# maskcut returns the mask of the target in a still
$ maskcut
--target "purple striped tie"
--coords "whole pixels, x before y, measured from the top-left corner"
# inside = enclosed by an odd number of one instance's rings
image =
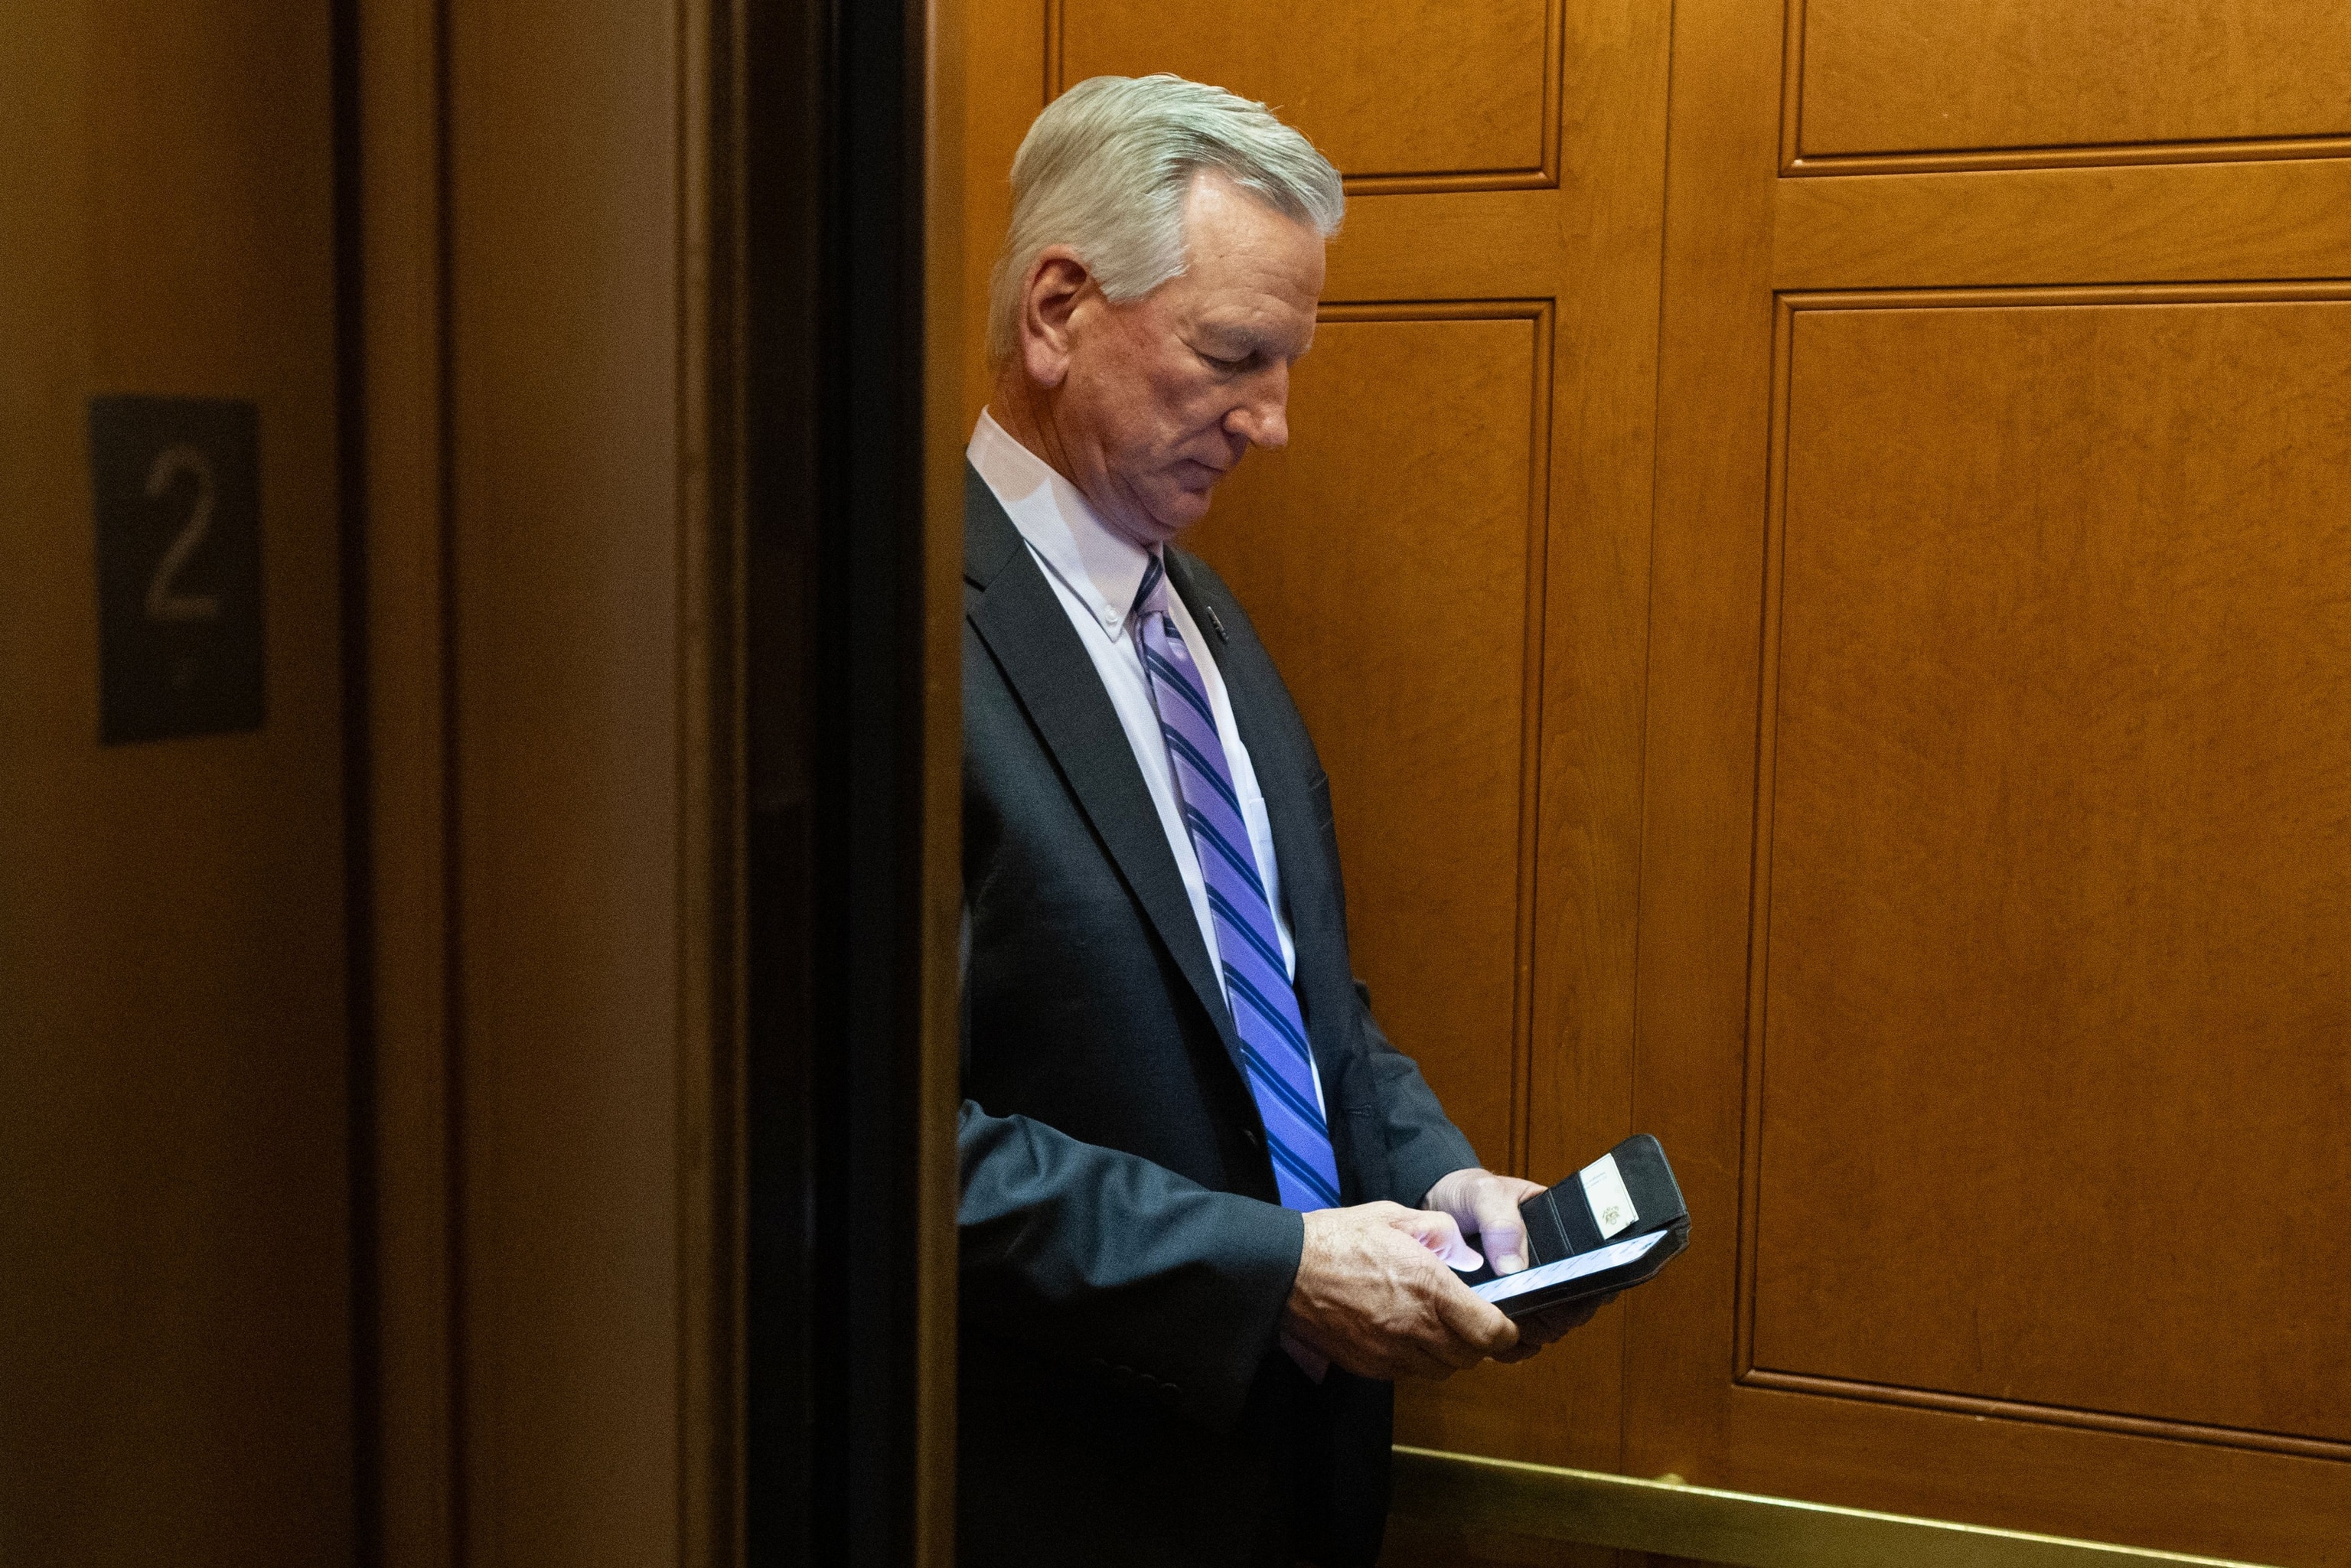
[[[1305,1028],[1202,677],[1166,605],[1168,588],[1159,556],[1151,557],[1135,602],[1144,661],[1186,824],[1203,873],[1228,1000],[1241,1046],[1248,1081],[1263,1122],[1281,1202],[1299,1211],[1337,1207],[1341,1202],[1334,1156],[1318,1097]]]

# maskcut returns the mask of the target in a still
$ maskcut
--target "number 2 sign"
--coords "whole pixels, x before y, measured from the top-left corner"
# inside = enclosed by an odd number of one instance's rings
[[[110,744],[259,728],[264,719],[264,653],[258,502],[257,413],[250,401],[108,394],[89,403],[100,662],[100,741]]]

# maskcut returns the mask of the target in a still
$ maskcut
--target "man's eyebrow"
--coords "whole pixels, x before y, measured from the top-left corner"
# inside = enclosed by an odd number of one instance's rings
[[[1277,355],[1282,347],[1276,335],[1254,327],[1237,324],[1204,323],[1200,335],[1211,340],[1219,350],[1243,350],[1239,353],[1227,352],[1222,357],[1244,357],[1249,354]],[[1291,360],[1302,358],[1311,345],[1312,334],[1310,329],[1303,343],[1293,352],[1285,356]]]
[[[1247,322],[1219,322],[1216,319],[1206,319],[1192,329],[1192,346],[1217,360],[1245,360],[1256,355],[1301,361],[1314,343],[1314,327],[1307,327],[1305,340],[1296,352],[1284,352],[1278,333]]]

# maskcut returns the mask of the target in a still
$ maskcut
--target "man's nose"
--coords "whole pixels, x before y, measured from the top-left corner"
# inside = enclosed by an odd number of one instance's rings
[[[1275,451],[1287,445],[1288,436],[1286,413],[1288,366],[1277,365],[1257,379],[1249,390],[1249,395],[1226,417],[1226,429],[1259,447]]]

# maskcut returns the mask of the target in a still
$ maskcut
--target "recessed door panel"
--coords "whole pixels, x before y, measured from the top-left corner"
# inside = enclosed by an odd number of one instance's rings
[[[1265,101],[1315,141],[1352,182],[1483,187],[1556,183],[1554,107],[1558,98],[1560,17],[1557,0],[1511,0],[1470,9],[1420,1],[1375,6],[1343,5],[1325,0],[1271,6],[1248,0],[1199,0],[1172,7],[1134,6],[1103,0],[1061,0],[1048,9],[1048,68],[1054,93],[1094,75],[1170,71]]]
[[[2109,159],[2134,147],[2167,146],[2174,156],[2212,156],[2192,143],[2351,138],[2351,12],[2329,0],[2081,0],[2030,5],[1991,0],[1788,0],[1801,89],[1792,152],[1809,159],[1913,152],[2106,148]]]
[[[1761,1142],[1745,1201],[1757,1207],[1751,1367],[1872,1385],[1895,1399],[1949,1393],[2046,1406],[2050,1419],[2122,1416],[2341,1442],[2351,1436],[2351,1337],[2341,1331],[2335,1282],[2351,1274],[2351,1168],[2335,1157],[2351,1095],[2351,300],[1976,305],[1952,295],[1946,308],[1792,311],[1778,596],[1768,607],[1758,951],[1762,1004],[1750,1024]]]
[[[1672,1148],[1697,1223],[1689,1253],[1640,1295],[1627,1321],[1625,1463],[1720,1487],[2263,1563],[2335,1564],[2351,1533],[2350,1352],[2332,1294],[2351,1190],[2332,1147],[2350,1096],[2351,727],[2335,712],[2351,669],[2351,315],[2334,257],[2351,254],[2343,204],[2281,199],[2337,164],[2204,162],[2161,137],[2313,134],[2336,127],[2287,116],[2343,53],[2334,46],[2246,76],[2151,65],[2176,10],[2147,6],[2108,54],[2044,47],[2115,9],[1806,5],[1799,34],[1782,0],[1726,0],[1676,8],[1643,810],[1635,1114]],[[2043,144],[2084,163],[2138,146],[2132,171],[2011,166],[1822,180],[1813,155]],[[1880,14],[1915,63],[1846,71],[1835,29]],[[1880,120],[1823,142],[1814,115],[1842,91]],[[2283,6],[2232,9],[2243,64]],[[2198,118],[2233,93],[2269,119]],[[2139,82],[2124,107],[2099,82]]]

